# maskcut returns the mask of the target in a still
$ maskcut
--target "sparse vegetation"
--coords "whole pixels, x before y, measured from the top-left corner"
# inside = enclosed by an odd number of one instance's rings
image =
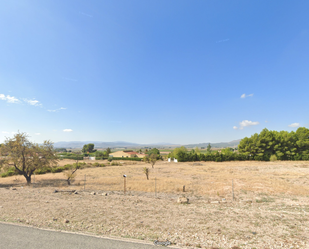
[[[153,169],[154,167],[154,166],[157,161],[157,155],[155,154],[151,154],[150,156],[148,155],[144,157],[144,161],[147,163],[150,163]]]
[[[271,155],[270,157],[270,161],[275,162],[273,161],[277,161],[277,156],[275,155]]]
[[[69,186],[70,184],[71,186],[71,180],[75,178],[76,174],[76,171],[81,168],[81,165],[77,164],[79,163],[77,162],[74,164],[70,165],[66,171],[64,173],[67,178],[66,180]]]
[[[33,173],[37,170],[45,168],[51,168],[56,162],[57,157],[55,155],[53,145],[50,141],[46,141],[41,145],[36,144],[29,141],[26,133],[17,132],[13,138],[7,138],[3,146],[1,146],[0,155],[2,159],[0,161],[0,166],[9,169],[14,167],[16,173],[17,172],[25,177],[28,185],[31,184],[31,177]],[[13,172],[12,169],[8,172]]]
[[[146,176],[147,180],[149,180],[149,177],[150,169],[146,167],[145,168],[144,166],[143,171]]]

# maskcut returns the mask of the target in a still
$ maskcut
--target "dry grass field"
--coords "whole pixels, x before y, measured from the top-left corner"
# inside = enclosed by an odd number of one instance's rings
[[[157,193],[170,193],[181,194],[184,184],[188,195],[194,195],[208,197],[223,196],[221,197],[231,198],[232,188],[232,179],[234,182],[234,189],[236,197],[244,193],[254,195],[258,195],[262,193],[269,194],[277,194],[306,196],[309,192],[309,162],[305,161],[288,161],[266,162],[247,161],[243,162],[207,162],[169,163],[166,161],[159,161],[155,165],[153,170],[150,165],[141,162],[119,161],[123,166],[109,166],[109,162],[105,161],[95,161],[100,163],[104,163],[108,167],[91,168],[83,169],[77,171],[77,175],[72,185],[77,189],[83,189],[85,174],[86,176],[86,185],[87,189],[113,191],[123,191],[123,174],[127,175],[127,191],[155,192],[155,177],[156,179]],[[67,184],[63,173],[48,174],[35,176],[35,184],[41,186],[67,187]],[[1,183],[6,184],[24,184],[25,180],[23,176],[15,176],[1,179]],[[143,171],[143,167],[150,167],[150,178],[148,181]],[[59,162],[59,166],[75,162],[67,159]]]
[[[27,187],[23,176],[14,176],[0,179],[0,221],[15,222],[59,230],[86,232],[100,235],[142,239],[148,241],[167,239],[179,247],[202,248],[309,248],[309,217],[309,162],[304,161],[278,162],[199,162],[178,163],[158,162],[150,172],[150,181],[145,178],[143,167],[152,167],[141,162],[122,161],[122,166],[109,166],[107,161],[102,161],[107,167],[88,168],[77,171],[77,176],[70,187],[66,183],[64,173],[36,175],[33,186]],[[184,195],[190,199],[189,204],[177,204],[176,199]],[[78,194],[63,192],[53,193],[55,189],[62,190],[77,190]],[[126,174],[127,194],[123,194],[124,174]],[[59,162],[61,166],[74,161],[64,160]],[[234,201],[232,201],[232,179],[234,183]],[[86,188],[84,192],[84,178],[86,174]],[[187,192],[182,192],[184,184]],[[63,222],[64,218],[70,221],[67,223]],[[155,199],[155,184],[157,195]],[[102,197],[102,193],[108,193]]]

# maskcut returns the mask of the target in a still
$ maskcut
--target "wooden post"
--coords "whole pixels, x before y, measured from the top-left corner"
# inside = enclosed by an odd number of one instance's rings
[[[35,186],[35,172],[34,175],[34,180],[32,186],[35,187],[34,184]]]
[[[234,189],[233,178],[232,181],[232,199],[234,202]]]
[[[183,192],[185,192],[185,185],[183,185]]]
[[[124,196],[126,193],[126,177],[124,177]]]

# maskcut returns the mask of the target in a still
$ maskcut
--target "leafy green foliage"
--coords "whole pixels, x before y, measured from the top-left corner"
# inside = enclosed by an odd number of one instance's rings
[[[158,149],[154,148],[150,150],[146,153],[150,158],[152,156],[150,155],[155,155],[156,159],[158,160],[162,159],[161,154],[160,156],[160,151]]]
[[[309,160],[309,129],[302,127],[298,128],[296,132],[292,131],[291,132],[283,131],[270,131],[267,129],[263,129],[260,134],[253,134],[250,138],[246,137],[240,141],[239,147],[239,152],[248,155],[255,160],[263,160],[268,161],[272,155],[276,155],[277,159],[282,160]]]
[[[85,145],[84,144],[82,151],[84,153],[91,153],[97,151],[95,150],[94,149],[94,144],[90,143]]]
[[[157,154],[153,153],[150,155],[148,155],[143,158],[146,163],[150,163],[152,166],[153,169],[154,167],[154,166],[157,160]]]
[[[108,161],[117,160],[128,160],[137,161],[141,161],[142,159],[143,158],[133,157],[127,157],[129,158],[123,157],[110,157],[109,156]]]
[[[206,151],[210,153],[211,151],[211,147],[210,142],[207,147]]]
[[[271,155],[270,157],[270,161],[277,161],[277,156],[275,155]]]
[[[55,163],[57,158],[54,150],[53,145],[50,141],[46,141],[41,145],[30,142],[26,133],[17,132],[13,138],[7,138],[3,146],[1,146],[0,155],[0,165],[7,169],[13,166],[18,173],[26,178],[27,184],[31,184],[31,177],[34,172],[39,169],[47,168],[51,168]]]

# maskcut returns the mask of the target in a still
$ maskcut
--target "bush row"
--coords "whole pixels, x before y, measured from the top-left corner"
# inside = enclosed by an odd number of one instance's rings
[[[53,173],[57,173],[65,171],[70,169],[74,166],[71,164],[67,164],[61,167],[46,167],[35,170],[35,174],[41,175],[39,174]],[[82,163],[78,163],[79,168],[81,169],[91,167],[105,167],[106,165],[98,163],[97,162],[92,164],[87,164],[84,162]],[[6,177],[10,176],[17,175],[19,174],[17,170],[13,167],[11,167],[5,172],[0,175],[2,177]]]
[[[142,161],[142,158],[134,157],[127,157],[129,158],[123,157],[110,157],[107,159],[118,160],[127,160],[138,161]]]
[[[59,156],[58,159],[63,160],[61,159],[66,159],[79,160],[83,160],[83,156],[79,156],[73,155],[75,156]]]
[[[261,156],[259,155],[255,155],[255,156],[242,153],[238,154],[239,153],[221,154],[223,153],[207,154],[201,154],[199,155],[195,153],[188,153],[182,152],[178,154],[177,158],[179,162],[194,161],[213,161],[217,162],[230,161],[243,161],[247,160],[266,161],[270,161],[270,156],[266,155]],[[297,154],[293,156],[290,156],[288,160],[309,160],[309,155],[305,155]]]

